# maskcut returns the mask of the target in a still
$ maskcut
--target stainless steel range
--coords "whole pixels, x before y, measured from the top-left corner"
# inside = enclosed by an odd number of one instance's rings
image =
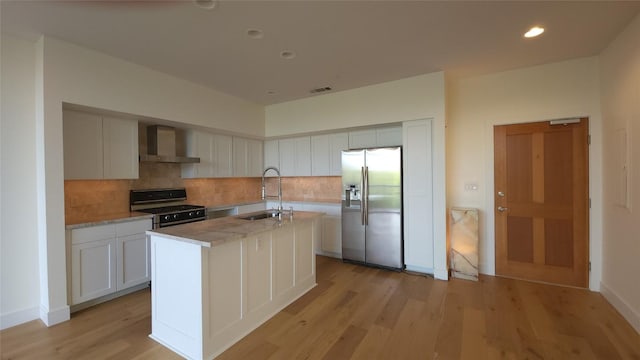
[[[169,189],[130,190],[130,207],[131,211],[143,212],[153,214],[153,229],[175,225],[204,220],[206,219],[206,208],[203,206],[186,204],[187,197],[185,188],[173,188]]]

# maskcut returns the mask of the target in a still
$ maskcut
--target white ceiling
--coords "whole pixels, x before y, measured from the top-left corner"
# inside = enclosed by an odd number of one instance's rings
[[[334,92],[437,71],[446,71],[455,76],[476,75],[599,54],[640,10],[640,1],[533,1],[490,2],[480,1],[325,1],[219,1],[213,10],[200,9],[193,1],[32,1],[1,0],[1,30],[32,38],[46,34],[213,88],[260,104],[270,104],[312,96],[309,92],[313,88],[331,86]],[[521,36],[529,27],[536,24],[546,27],[546,32],[537,39],[525,39]],[[252,39],[246,35],[247,29],[261,29],[264,35],[262,39]],[[285,50],[293,51],[298,55],[293,59],[282,59],[279,54]]]

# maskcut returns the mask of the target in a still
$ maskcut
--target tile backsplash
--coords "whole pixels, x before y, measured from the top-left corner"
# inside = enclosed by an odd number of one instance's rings
[[[143,189],[181,187],[186,187],[189,203],[208,206],[209,207],[249,202],[260,201],[261,193],[261,178],[219,178],[197,179],[181,179],[181,164],[153,163],[147,163],[141,162],[139,172],[139,179],[129,180],[66,180],[64,184],[65,198],[65,215],[67,219],[80,217],[86,214],[91,214],[96,217],[129,212],[129,190],[134,189]],[[289,201],[327,202],[339,203],[341,194],[341,177],[282,177],[283,200]],[[267,194],[277,194],[277,178],[267,178]]]

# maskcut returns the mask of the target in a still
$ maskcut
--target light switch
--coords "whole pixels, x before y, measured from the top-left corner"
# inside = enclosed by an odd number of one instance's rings
[[[478,184],[474,182],[464,183],[464,190],[467,191],[477,191],[478,189]]]

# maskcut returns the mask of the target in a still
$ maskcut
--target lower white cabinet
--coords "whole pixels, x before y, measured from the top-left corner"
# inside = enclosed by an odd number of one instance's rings
[[[315,253],[321,255],[342,259],[342,233],[341,208],[340,204],[321,203],[287,202],[283,202],[283,209],[294,208],[294,220],[296,211],[307,211],[324,213],[317,230],[318,232],[314,238],[319,240],[315,244]],[[266,208],[276,208],[278,205],[277,201],[266,201]]]
[[[321,248],[322,252],[335,257],[341,258],[342,249],[341,234],[342,225],[341,224],[341,216],[323,215],[322,239]]]
[[[71,276],[72,282],[72,295],[71,304],[73,305],[97,298],[112,293],[116,291],[116,242],[115,238],[111,238],[73,245],[71,253],[72,259],[72,272]]]
[[[116,256],[117,270],[116,290],[119,291],[146,282],[150,280],[150,256],[148,240],[145,233],[131,235],[116,238],[117,252]]]
[[[73,229],[67,232],[67,239],[71,257],[70,271],[71,295],[70,304],[75,305],[123,290],[150,281],[150,260],[149,243],[144,231],[151,229],[152,225],[151,219],[135,220],[135,221]]]

